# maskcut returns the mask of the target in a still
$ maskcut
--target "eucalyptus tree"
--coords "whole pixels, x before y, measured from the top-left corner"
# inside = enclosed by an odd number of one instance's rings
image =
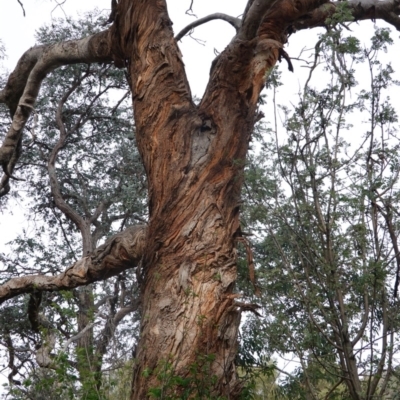
[[[67,64],[90,63],[113,63],[116,68],[126,68],[129,85],[131,89],[136,129],[136,141],[147,176],[149,224],[132,228],[113,238],[99,250],[86,254],[59,275],[35,275],[13,278],[0,287],[0,298],[4,301],[24,293],[72,289],[117,275],[128,269],[136,269],[141,291],[141,317],[140,336],[134,369],[132,399],[143,399],[151,395],[160,397],[173,396],[195,396],[192,390],[202,390],[200,398],[239,398],[242,386],[235,368],[238,330],[242,311],[254,307],[238,300],[239,294],[235,292],[236,268],[236,243],[241,237],[239,218],[244,166],[254,124],[259,117],[258,100],[266,79],[279,58],[290,59],[283,48],[289,36],[298,30],[320,26],[340,8],[342,2],[329,2],[325,0],[308,0],[246,1],[241,18],[218,14],[195,22],[177,35],[178,39],[193,28],[214,18],[223,19],[235,27],[236,33],[227,47],[212,63],[208,86],[199,104],[193,101],[177,41],[174,35],[165,0],[113,0],[108,29],[79,40],[32,48],[25,53],[0,93],[0,101],[8,106],[13,119],[0,151],[0,159],[4,173],[1,183],[1,194],[6,195],[10,190],[10,182],[21,177],[16,169],[23,149],[21,145],[25,125],[34,110],[42,80],[53,70]],[[399,6],[397,0],[384,0],[372,5],[370,1],[347,2],[349,6],[341,22],[368,19],[383,19],[400,29]],[[78,227],[87,222],[87,216],[79,216],[72,222]],[[52,198],[57,201],[57,194],[53,189]],[[200,379],[205,385],[196,385]]]

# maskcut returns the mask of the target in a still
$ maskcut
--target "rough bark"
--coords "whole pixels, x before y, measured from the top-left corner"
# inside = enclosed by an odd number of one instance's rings
[[[145,225],[139,225],[131,227],[107,240],[104,244],[100,246],[91,254],[83,258],[68,268],[61,274],[56,276],[36,275],[29,275],[12,279],[0,286],[0,304],[6,300],[21,294],[32,293],[38,291],[48,291],[67,290],[82,286],[114,276],[127,269],[137,267],[142,257],[147,229]]]
[[[280,49],[286,39],[285,31],[292,18],[309,11],[307,3],[302,10],[285,3],[285,9],[263,8],[264,15],[251,7],[242,29],[213,65],[209,84],[201,104],[197,107],[193,104],[179,51],[174,40],[164,1],[135,1],[135,7],[124,1],[120,2],[115,27],[121,36],[120,50],[127,55],[134,103],[137,140],[149,181],[149,205],[150,217],[148,238],[143,261],[144,272],[141,333],[133,382],[132,399],[147,399],[149,389],[160,387],[161,383],[157,378],[157,368],[170,362],[174,374],[192,379],[190,366],[199,365],[199,357],[212,356],[208,371],[210,380],[215,379],[211,393],[233,398],[238,396],[240,388],[234,365],[241,306],[235,302],[236,256],[234,241],[240,230],[238,220],[243,167],[256,112],[258,98],[268,72],[278,59]],[[179,393],[180,387],[168,388]],[[321,2],[312,2],[311,6],[318,6]]]

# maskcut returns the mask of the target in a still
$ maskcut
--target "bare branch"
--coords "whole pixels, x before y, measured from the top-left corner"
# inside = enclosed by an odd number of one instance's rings
[[[25,17],[26,15],[25,10],[23,4],[20,0],[17,0],[21,7],[23,12],[23,16]]]
[[[63,347],[63,352],[66,353],[70,344],[73,342],[78,340],[85,335],[86,332],[94,327],[95,325],[100,323],[100,321],[96,321],[98,322],[93,322],[87,325],[86,326],[85,328],[67,340]]]
[[[0,286],[0,304],[6,300],[21,294],[42,291],[50,291],[67,290],[86,285],[93,282],[104,280],[110,277],[114,276],[127,269],[136,267],[139,263],[143,254],[147,229],[146,225],[138,225],[128,228],[122,232],[115,235],[106,241],[103,245],[98,247],[93,253],[83,258],[75,263],[61,274],[55,276],[35,275],[14,278]]]
[[[175,37],[176,41],[180,40],[189,32],[196,27],[206,23],[210,21],[220,19],[218,20],[223,20],[231,24],[237,31],[240,29],[242,20],[223,13],[215,13],[207,16],[203,18],[197,20],[191,23],[181,30]]]

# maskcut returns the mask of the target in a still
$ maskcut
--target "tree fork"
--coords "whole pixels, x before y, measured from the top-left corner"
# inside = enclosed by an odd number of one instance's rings
[[[192,366],[198,365],[199,357],[211,357],[209,366],[210,394],[234,399],[239,396],[241,386],[236,374],[234,361],[237,351],[237,335],[240,322],[241,307],[235,303],[236,260],[235,238],[239,231],[239,207],[244,165],[255,117],[259,95],[268,73],[278,60],[281,48],[286,40],[285,31],[289,23],[300,14],[309,11],[306,2],[301,3],[305,8],[299,10],[290,2],[281,10],[263,2],[261,14],[256,1],[251,5],[240,31],[213,65],[205,94],[198,108],[193,104],[182,61],[174,37],[164,1],[148,1],[140,0],[131,8],[128,1],[120,1],[115,24],[121,35],[121,49],[128,57],[135,115],[137,142],[148,175],[150,223],[143,263],[145,278],[143,285],[142,322],[132,385],[132,400],[147,399],[150,390],[163,386],[157,376],[160,368],[167,363],[172,369],[172,374],[194,380]],[[179,394],[182,387],[162,388]],[[318,6],[322,2],[314,1],[311,6]]]

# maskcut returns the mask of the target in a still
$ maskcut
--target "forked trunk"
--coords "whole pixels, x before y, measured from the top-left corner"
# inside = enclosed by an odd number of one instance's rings
[[[244,164],[255,116],[259,93],[264,82],[266,72],[277,60],[280,44],[273,40],[259,41],[236,38],[213,64],[208,87],[200,105],[196,106],[192,100],[179,50],[175,41],[164,1],[137,0],[134,7],[129,1],[120,1],[114,29],[119,42],[121,54],[132,55],[127,59],[133,96],[137,141],[149,181],[149,207],[150,219],[146,247],[142,264],[143,289],[142,322],[134,374],[132,400],[147,399],[150,391],[164,399],[172,394],[203,398],[236,398],[240,390],[234,364],[237,348],[237,335],[240,322],[240,308],[235,303],[236,258],[235,239],[240,233],[238,216]]]

